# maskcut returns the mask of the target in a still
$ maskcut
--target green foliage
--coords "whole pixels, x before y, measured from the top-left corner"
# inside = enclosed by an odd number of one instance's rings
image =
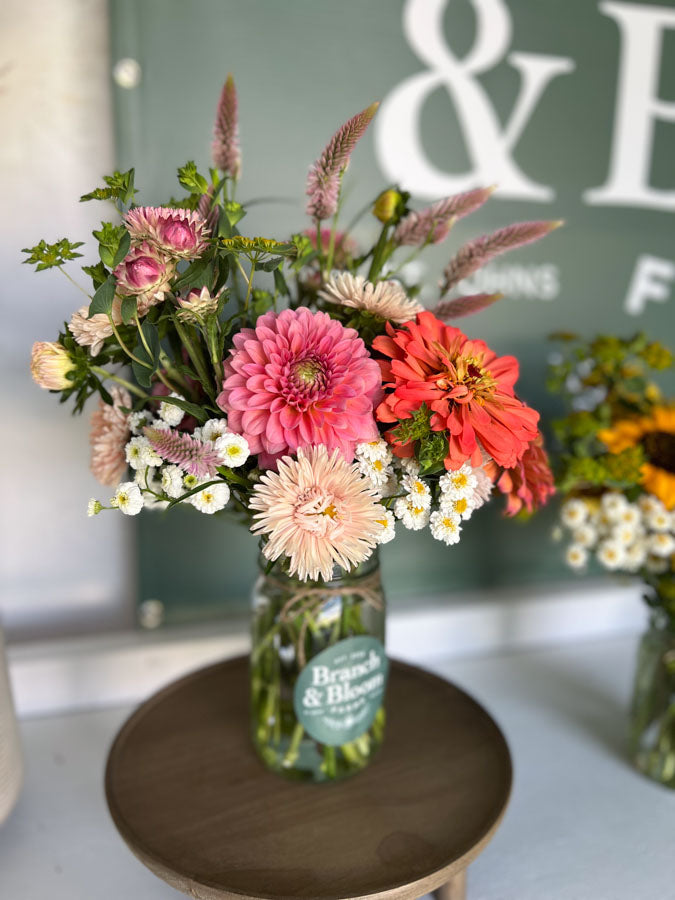
[[[420,475],[430,475],[442,470],[444,466],[444,460],[448,452],[448,440],[445,431],[432,431],[431,426],[432,411],[423,403],[419,409],[415,411],[410,419],[399,420],[399,424],[393,429],[393,437],[402,444],[415,443],[416,457],[420,460]]]
[[[186,164],[178,169],[178,180],[180,184],[193,194],[200,195],[207,193],[209,186],[207,181],[197,170],[196,164],[192,161],[188,161]]]
[[[94,294],[89,309],[88,318],[100,313],[107,315],[111,314],[116,287],[116,282],[112,273],[98,288]]]
[[[139,331],[143,333],[138,335],[138,342],[134,350],[134,355],[142,362],[132,361],[132,370],[137,381],[142,387],[151,388],[151,376],[157,369],[159,363],[160,347],[159,335],[156,326],[151,325],[147,320],[140,324]]]
[[[636,487],[640,483],[641,467],[645,461],[643,449],[639,447],[629,448],[617,454],[604,453],[596,457],[586,456],[565,455],[561,457],[557,481],[558,489],[564,493],[581,492],[590,488],[606,487],[619,490]]]
[[[101,230],[91,232],[99,243],[99,253],[102,263],[111,269],[116,267],[128,253],[130,245],[130,235],[124,225],[116,226],[109,222],[102,222]]]
[[[105,267],[100,260],[95,266],[82,266],[82,271],[92,279],[93,284],[95,291],[107,279],[110,274],[109,270]]]
[[[48,244],[43,240],[31,248],[23,248],[22,252],[28,254],[28,258],[22,261],[26,264],[36,265],[36,272],[64,265],[65,262],[81,257],[83,255],[74,251],[82,246],[84,242],[72,242],[65,238],[52,244]]]
[[[106,187],[102,188],[96,188],[91,192],[80,197],[80,202],[92,200],[109,200],[118,201],[126,207],[132,203],[137,192],[134,187],[135,170],[132,168],[124,173],[116,171],[111,175],[105,176],[103,178]]]

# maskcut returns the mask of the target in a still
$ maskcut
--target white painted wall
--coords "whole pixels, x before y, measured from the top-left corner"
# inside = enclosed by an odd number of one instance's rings
[[[4,125],[0,153],[2,213],[0,217],[0,299],[2,314],[0,333],[0,413],[3,433],[0,454],[0,615],[11,637],[81,630],[131,622],[130,533],[132,523],[113,516],[97,518],[87,526],[86,503],[100,488],[88,472],[88,416],[74,420],[56,398],[31,383],[28,367],[32,341],[54,339],[61,325],[84,299],[57,270],[34,274],[32,268],[21,265],[20,248],[38,243],[39,238],[84,240],[107,212],[101,204],[79,204],[78,196],[95,186],[114,164],[106,1],[97,0],[2,0],[0,7],[0,118]]]

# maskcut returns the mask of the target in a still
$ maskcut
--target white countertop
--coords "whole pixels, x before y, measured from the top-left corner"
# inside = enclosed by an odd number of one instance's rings
[[[675,898],[675,794],[641,777],[626,761],[624,738],[636,640],[633,636],[487,657],[435,662],[432,668],[460,685],[488,707],[505,732],[514,757],[515,781],[511,803],[501,827],[484,853],[469,869],[468,900],[650,900]],[[107,747],[129,711],[128,707],[32,719],[21,722],[28,774],[19,804],[0,831],[0,899],[5,900],[165,900],[182,896],[149,873],[128,851],[108,817],[101,781]]]

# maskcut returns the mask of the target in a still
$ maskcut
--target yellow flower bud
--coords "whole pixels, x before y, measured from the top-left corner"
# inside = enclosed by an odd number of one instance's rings
[[[401,194],[392,188],[381,193],[376,200],[372,210],[373,214],[378,220],[384,224],[388,223],[393,219],[402,200]]]
[[[35,342],[32,349],[30,369],[33,379],[40,387],[50,390],[63,390],[72,386],[72,382],[66,376],[75,368],[68,352],[61,344],[53,342]]]

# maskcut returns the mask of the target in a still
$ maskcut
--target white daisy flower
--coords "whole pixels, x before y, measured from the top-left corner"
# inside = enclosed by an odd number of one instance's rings
[[[586,567],[588,560],[588,551],[585,546],[574,541],[567,549],[566,554],[566,561],[569,566],[574,569],[580,569]]]
[[[438,510],[431,514],[430,519],[430,528],[432,535],[436,540],[443,541],[446,545],[450,545],[458,543],[460,539],[461,527],[461,517],[448,511]]]
[[[125,448],[125,456],[126,460],[131,467],[136,470],[143,469],[149,466],[159,466],[164,462],[152,447],[148,439],[143,436],[134,436],[127,444]]]
[[[664,507],[660,509],[654,509],[646,514],[645,519],[647,524],[651,530],[658,532],[666,532],[671,530],[672,522],[670,513]]]
[[[648,555],[644,565],[648,570],[650,572],[654,574],[663,574],[669,569],[670,563],[668,559],[662,558],[656,556]]]
[[[420,506],[426,509],[430,507],[431,503],[431,493],[427,484],[418,477],[411,474],[405,474],[401,480],[401,485],[408,495],[408,499],[414,500],[415,505]]]
[[[93,498],[89,500],[87,508],[87,516],[91,517],[99,514],[103,508],[102,504],[97,499]]]
[[[226,506],[230,498],[230,490],[226,483],[219,483],[207,487],[192,496],[189,502],[199,511],[205,514],[212,514],[221,510]]]
[[[637,571],[645,565],[648,553],[648,545],[644,539],[639,539],[631,545],[627,547],[625,552],[626,558],[625,566],[629,571],[633,572]]]
[[[575,529],[587,520],[588,514],[588,508],[586,503],[582,500],[574,498],[563,503],[561,510],[561,520],[564,525],[571,529]]]
[[[637,529],[641,522],[642,516],[639,506],[636,504],[628,504],[624,510],[620,514],[617,521],[624,526],[632,526]]]
[[[177,427],[182,421],[186,413],[176,405],[165,401],[161,401],[159,409],[159,417],[165,422],[172,427]],[[184,399],[180,394],[173,392],[168,396],[177,399]]]
[[[415,500],[409,497],[396,499],[394,510],[396,517],[400,519],[405,527],[411,530],[421,530],[426,526],[429,520],[429,513],[428,508],[417,504]]]
[[[449,471],[439,479],[439,486],[443,494],[453,499],[467,498],[471,498],[475,491],[478,485],[478,480],[470,465],[465,463],[458,469],[453,471]]]
[[[598,533],[597,531],[590,522],[585,522],[573,531],[572,536],[574,543],[586,548],[593,548],[597,542],[598,538]]]
[[[628,502],[626,498],[622,493],[615,491],[609,491],[604,493],[601,499],[601,508],[603,513],[608,517],[610,521],[617,522],[628,506]]]
[[[355,449],[355,454],[358,460],[364,459],[373,461],[378,460],[382,461],[387,466],[392,460],[392,453],[386,441],[380,439],[372,442],[364,442],[357,445]]]
[[[191,490],[197,487],[207,479],[198,477],[194,475],[190,474],[183,474],[183,484],[184,490],[183,492]]]
[[[133,435],[138,435],[142,433],[144,428],[149,426],[152,422],[153,416],[147,411],[140,411],[130,413],[127,418],[127,424]]]
[[[240,466],[245,463],[250,454],[250,449],[247,440],[241,435],[229,432],[219,437],[215,440],[215,449],[219,454],[225,465],[234,468]]]
[[[408,458],[396,458],[397,461],[402,471],[411,475],[418,476],[420,471],[420,466],[417,460],[413,456]]]
[[[176,499],[184,493],[183,476],[183,471],[177,465],[168,465],[163,468],[161,474],[161,484],[163,492],[172,499]]]
[[[634,526],[618,524],[612,530],[610,534],[610,539],[615,540],[622,544],[626,547],[634,543],[638,536],[639,536],[638,531]]]
[[[647,539],[649,553],[653,556],[666,559],[671,556],[675,551],[675,537],[669,533],[662,532],[650,535]]]
[[[229,433],[226,419],[222,418],[215,418],[207,421],[201,428],[200,440],[205,441],[211,441],[215,442],[220,438]]]
[[[462,497],[454,499],[443,493],[440,502],[440,508],[443,513],[459,515],[461,519],[468,520],[471,516],[474,510],[473,502],[473,498]]]
[[[133,482],[126,482],[118,485],[116,492],[110,503],[113,508],[117,508],[126,515],[134,515],[139,514],[144,505],[144,501],[139,486]]]
[[[382,516],[376,520],[382,529],[377,538],[378,544],[386,544],[395,538],[395,518],[393,513],[383,507],[382,512]]]
[[[665,506],[658,498],[651,494],[643,494],[637,501],[639,507],[644,515],[647,516],[651,513],[661,510],[665,510]]]
[[[625,546],[616,540],[606,539],[599,544],[597,551],[597,557],[604,567],[610,570],[614,570],[622,568],[625,562]]]
[[[357,460],[357,464],[360,472],[371,480],[374,486],[381,487],[387,484],[393,472],[393,468],[387,464],[385,460],[378,458],[370,458],[364,456]]]
[[[202,428],[198,426],[193,429],[192,435],[193,439],[202,441],[203,440],[202,435]]]

